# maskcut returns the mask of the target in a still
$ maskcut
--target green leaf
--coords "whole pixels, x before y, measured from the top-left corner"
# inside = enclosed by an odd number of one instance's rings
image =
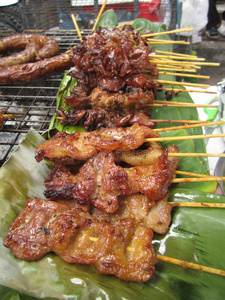
[[[116,14],[114,10],[112,9],[105,11],[101,16],[96,28],[97,29],[99,29],[99,27],[105,27],[112,28],[117,26],[118,24],[118,22]]]
[[[163,32],[165,31],[164,28],[160,27],[155,23],[153,23],[148,20],[142,18],[138,18],[132,22],[132,27],[135,29],[142,28],[140,31],[141,34],[144,34],[146,30],[152,30],[154,33]],[[166,51],[171,51],[173,50],[173,46],[172,43],[170,44],[165,44],[159,45],[161,44],[153,45],[152,46],[153,48],[157,50]],[[170,37],[166,34],[161,35],[157,36],[157,39],[166,40],[170,41]]]
[[[35,130],[30,130],[26,137],[0,171],[1,186],[0,193],[1,212],[0,233],[0,249],[1,253],[0,260],[0,284],[19,291],[17,295],[12,292],[15,297],[19,296],[21,300],[29,300],[37,298],[52,299],[125,299],[129,300],[144,299],[176,300],[185,299],[192,300],[223,299],[224,287],[224,277],[190,269],[184,269],[179,266],[160,261],[156,264],[156,271],[153,277],[147,283],[124,282],[113,276],[100,275],[93,266],[73,264],[67,264],[51,252],[38,262],[26,262],[13,257],[10,250],[3,246],[3,240],[13,220],[23,208],[27,199],[37,196],[43,198],[43,184],[46,174],[50,171],[47,165],[43,163],[37,163],[34,158],[36,147],[44,140]],[[153,243],[157,253],[200,264],[225,270],[224,250],[225,246],[225,210],[208,208],[173,208],[171,227],[166,235],[155,235]],[[225,197],[215,195],[191,189],[173,188],[170,192],[169,201],[179,201],[225,203]],[[8,289],[1,288],[5,295],[10,295]],[[18,300],[13,298],[9,300]]]
[[[208,175],[208,161],[205,162],[205,164],[197,157],[179,157],[179,161],[178,170],[183,171],[189,172],[193,172],[199,174],[203,174]],[[180,153],[193,153],[198,152],[195,147],[194,140],[184,139],[185,140],[177,141],[163,142],[161,143],[164,148],[168,147],[168,145],[176,145],[178,148]],[[203,182],[181,183],[177,185],[180,187],[184,187],[196,190],[208,192],[212,193],[215,191],[217,184],[214,180],[209,182]],[[179,129],[181,130],[164,131],[159,134],[163,137],[189,136],[190,135],[185,129]],[[188,177],[186,176],[180,176],[183,177]],[[207,170],[205,167],[206,164]]]
[[[74,86],[76,86],[77,82],[75,78],[70,76],[65,73],[62,80],[61,81],[57,95],[57,99],[56,108],[62,108],[66,111],[72,110],[70,109],[72,108],[65,104],[65,100],[64,97],[66,97],[70,96],[71,92],[72,91]],[[64,131],[71,134],[75,132],[76,131],[85,131],[85,130],[82,126],[76,125],[62,125],[58,119],[56,119],[56,113],[55,113],[51,121],[49,126],[49,130],[56,129],[59,131]]]

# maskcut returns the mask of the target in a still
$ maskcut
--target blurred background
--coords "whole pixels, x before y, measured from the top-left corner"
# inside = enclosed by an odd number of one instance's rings
[[[1,6],[1,0],[0,3],[0,30],[2,35],[7,30],[19,32],[25,29],[44,29],[49,30],[50,28],[69,29],[74,29],[73,23],[71,19],[71,14],[72,12],[75,16],[80,29],[88,29],[92,27],[97,15],[103,0],[37,0],[21,0],[17,3],[10,5],[6,3],[18,2],[16,1],[4,0]],[[159,24],[166,24],[168,28],[175,27],[177,22],[177,0],[154,0],[150,1],[136,0],[108,0],[105,9],[113,9],[116,13],[119,22],[123,22],[136,19],[137,18],[145,18],[153,22],[157,22]]]
[[[225,77],[225,48],[224,37],[214,40],[209,40],[204,34],[204,30],[207,14],[208,0],[112,0],[108,0],[105,9],[113,9],[116,13],[119,23],[133,20],[137,18],[144,18],[160,25],[165,25],[167,30],[170,30],[187,26],[194,26],[194,32],[187,35],[175,34],[170,36],[173,40],[182,39],[190,41],[190,47],[178,45],[174,46],[174,51],[191,53],[194,51],[200,57],[205,57],[207,61],[218,62],[222,65],[218,68],[203,67],[201,72],[203,75],[207,74],[211,74],[211,85],[216,84],[220,79]],[[22,32],[28,30],[75,30],[70,14],[74,14],[80,30],[90,30],[93,26],[101,6],[104,0],[8,0],[0,0],[0,38],[9,35]],[[217,1],[217,6],[218,12],[222,15],[225,10],[225,1]],[[187,6],[191,3],[193,7]]]

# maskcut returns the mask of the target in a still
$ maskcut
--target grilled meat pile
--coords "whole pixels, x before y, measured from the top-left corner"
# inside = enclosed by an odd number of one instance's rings
[[[149,280],[153,274],[157,258],[151,243],[154,231],[162,235],[168,230],[171,219],[171,206],[166,202],[169,194],[168,188],[171,184],[178,162],[177,157],[168,157],[169,152],[178,152],[177,146],[170,146],[165,149],[155,143],[145,143],[145,138],[158,135],[152,129],[135,124],[131,127],[107,129],[90,132],[76,132],[75,134],[59,133],[53,138],[42,143],[36,150],[36,158],[38,162],[44,159],[50,160],[54,167],[45,180],[45,194],[47,201],[35,198],[28,201],[24,210],[16,219],[12,225],[4,242],[5,246],[11,248],[14,256],[29,261],[41,259],[46,253],[53,251],[68,263],[94,264],[101,274],[113,274],[122,280],[143,282]],[[148,164],[144,163],[146,157]]]
[[[155,64],[149,61],[148,55],[154,51],[145,39],[141,38],[140,33],[129,26],[124,26],[122,30],[115,28],[111,29],[101,28],[83,39],[83,42],[77,45],[71,52],[70,57],[74,65],[68,74],[76,78],[77,84],[73,89],[70,96],[65,97],[65,102],[71,109],[69,113],[61,109],[58,113],[63,118],[62,123],[77,124],[83,125],[87,130],[91,130],[102,127],[108,127],[123,126],[127,124],[133,124],[133,118],[140,124],[153,127],[154,123],[146,121],[151,111],[151,107],[159,85],[157,81],[158,75],[158,70]]]

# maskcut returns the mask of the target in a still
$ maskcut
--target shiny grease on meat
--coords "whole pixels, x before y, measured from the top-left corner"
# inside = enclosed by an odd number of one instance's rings
[[[137,225],[134,219],[130,218],[117,220],[112,224],[104,221],[100,221],[86,212],[81,210],[70,210],[67,205],[51,201],[42,200],[37,198],[28,200],[24,209],[15,220],[10,229],[4,241],[4,246],[11,248],[14,256],[27,261],[33,261],[41,259],[46,254],[53,251],[65,261],[69,263],[91,264],[95,265],[98,271],[103,274],[113,274],[123,280],[144,282],[150,279],[154,272],[157,258],[151,243],[152,241],[153,233],[151,229],[146,227]]]
[[[70,69],[69,74],[77,80],[77,84],[73,89],[70,95],[65,97],[65,103],[71,108],[66,117],[62,110],[58,111],[59,116],[63,117],[62,123],[77,124],[83,125],[87,130],[91,130],[103,127],[124,126],[132,124],[131,120],[135,113],[136,120],[139,124],[152,127],[155,125],[148,120],[151,113],[151,106],[154,102],[154,97],[160,84],[157,81],[159,72],[156,65],[150,61],[148,55],[155,50],[147,43],[147,40],[142,38],[139,32],[135,30],[130,26],[125,26],[122,30],[115,28],[100,28],[84,38],[82,43],[78,44],[72,51],[70,55],[74,67]],[[143,115],[137,117],[137,112]]]
[[[9,67],[9,66],[21,64],[38,60],[42,60],[59,54],[59,49],[56,41],[52,38],[45,35],[37,34],[17,34],[0,39],[0,54],[5,53],[6,51],[25,48],[24,50],[17,53],[13,53],[12,55],[0,57],[0,68],[5,67]]]
[[[45,194],[46,198],[61,199],[69,199],[74,200],[81,204],[90,204],[95,207],[108,213],[112,213],[116,212],[119,206],[119,197],[139,193],[143,194],[147,197],[149,202],[159,200],[167,195],[169,187],[173,178],[175,169],[177,168],[178,162],[177,157],[167,158],[168,148],[155,160],[154,165],[125,168],[115,164],[115,153],[111,151],[101,151],[97,154],[86,161],[76,174],[72,174],[69,168],[57,166],[53,170],[45,180],[46,189]]]
[[[84,160],[96,154],[101,150],[112,150],[110,151],[119,150],[131,150],[136,149],[144,143],[144,139],[148,137],[158,137],[158,134],[146,126],[140,126],[137,124],[132,125],[134,126],[123,128],[102,129],[90,132],[76,132],[73,134],[69,134],[65,132],[58,132],[53,138],[42,143],[36,150],[36,159],[38,162],[44,159],[65,164],[72,164],[77,162],[77,160]]]
[[[22,82],[27,82],[40,79],[45,78],[52,75],[59,74],[63,72],[71,66],[71,62],[68,53],[64,53],[59,55],[49,58],[41,60],[36,62],[10,66],[9,67],[0,69],[0,84],[10,84]]]

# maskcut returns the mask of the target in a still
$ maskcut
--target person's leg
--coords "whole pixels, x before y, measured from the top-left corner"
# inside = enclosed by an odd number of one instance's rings
[[[220,26],[221,23],[219,14],[216,7],[216,0],[209,0],[208,18],[208,24],[206,26],[206,30],[208,30],[212,28],[216,28]]]
[[[215,39],[219,37],[219,34],[225,37],[225,25],[221,20],[220,16],[217,10],[216,4],[216,0],[209,0],[208,20],[208,24],[206,26],[206,35],[210,38]]]

